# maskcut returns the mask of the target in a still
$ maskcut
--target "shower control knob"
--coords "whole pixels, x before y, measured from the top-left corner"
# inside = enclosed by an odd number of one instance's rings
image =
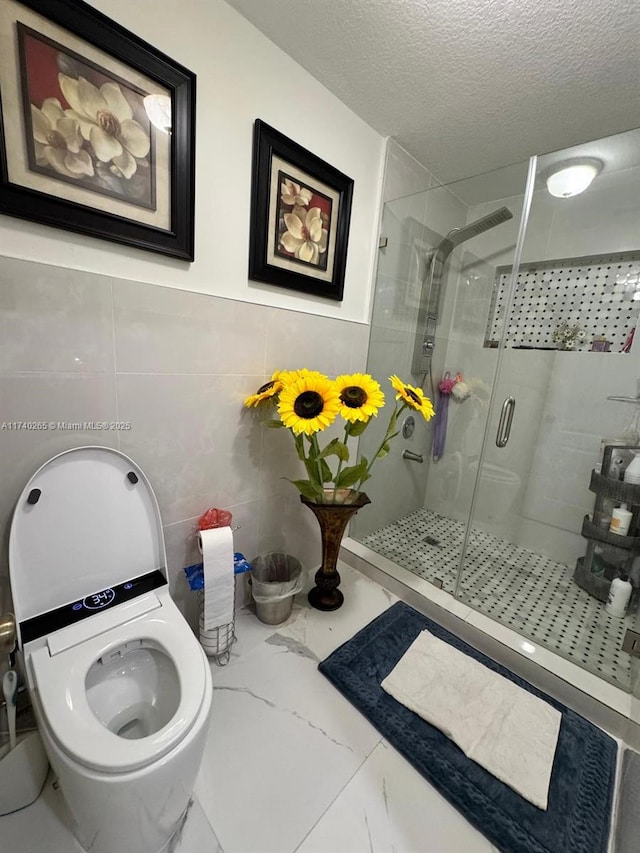
[[[401,430],[403,438],[407,439],[411,437],[415,430],[415,418],[409,414],[404,420],[402,424]]]

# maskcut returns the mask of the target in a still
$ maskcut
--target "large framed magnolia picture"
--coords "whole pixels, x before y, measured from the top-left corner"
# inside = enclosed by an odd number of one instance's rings
[[[80,0],[0,0],[0,212],[187,260],[194,259],[194,207],[195,75]]]
[[[260,120],[255,120],[254,131],[249,279],[341,301],[343,294],[353,187],[353,180],[332,166]]]

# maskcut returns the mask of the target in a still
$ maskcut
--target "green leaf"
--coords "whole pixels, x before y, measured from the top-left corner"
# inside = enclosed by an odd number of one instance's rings
[[[321,470],[324,483],[333,481],[333,473],[324,459],[321,459],[320,462]]]
[[[376,458],[383,458],[388,454],[390,450],[390,446],[387,440],[381,447],[378,452],[376,456]]]
[[[315,500],[322,496],[322,488],[318,487],[306,480],[287,480],[297,487],[300,492],[306,497],[311,500]]]
[[[362,480],[366,473],[367,465],[366,460],[362,460],[356,465],[348,467],[343,470],[335,484],[337,488],[349,487]]]
[[[284,423],[280,420],[274,419],[269,419],[264,422],[266,427],[271,428],[280,428],[284,427]]]
[[[370,419],[366,421],[360,421],[350,422],[346,429],[349,437],[356,437],[361,435],[365,430],[369,424]]]
[[[347,446],[337,438],[334,438],[321,453],[319,457],[324,458],[334,455],[338,457],[340,461],[344,462],[349,460],[349,452]]]

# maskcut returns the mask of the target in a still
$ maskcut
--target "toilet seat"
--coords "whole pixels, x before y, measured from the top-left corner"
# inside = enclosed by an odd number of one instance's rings
[[[206,660],[200,648],[195,646],[192,631],[168,596],[159,606],[142,616],[104,631],[88,640],[82,636],[83,624],[72,625],[57,633],[56,646],[64,649],[52,655],[48,644],[35,649],[28,655],[28,664],[50,734],[64,752],[82,766],[107,773],[122,773],[135,770],[158,761],[185,738],[197,718],[205,696]],[[176,712],[166,725],[151,735],[135,740],[126,739],[110,731],[98,719],[89,705],[86,693],[86,675],[95,661],[117,648],[141,639],[160,650],[173,662],[179,679],[180,700]],[[78,643],[73,645],[74,633],[78,635]],[[60,643],[59,635],[64,633],[64,642]],[[117,614],[117,607],[111,613]]]

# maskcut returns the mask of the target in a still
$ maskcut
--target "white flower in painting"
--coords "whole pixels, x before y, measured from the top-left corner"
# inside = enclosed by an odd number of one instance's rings
[[[298,259],[317,265],[319,261],[319,255],[326,252],[328,232],[323,226],[322,215],[320,208],[315,207],[308,210],[304,219],[292,213],[283,215],[287,231],[281,236],[280,241],[285,250],[293,254]]]
[[[90,142],[96,155],[101,162],[111,164],[111,171],[118,177],[129,179],[135,174],[137,167],[136,158],[145,158],[150,149],[150,138],[144,128],[134,119],[131,107],[124,96],[119,85],[113,82],[105,83],[98,88],[81,76],[76,79],[60,73],[58,77],[61,89],[71,108],[66,114],[78,121],[83,138]]]
[[[32,126],[35,145],[36,160],[41,165],[47,164],[62,176],[78,179],[84,176],[91,177],[94,173],[93,162],[87,151],[82,148],[83,140],[78,122],[65,114],[57,98],[46,98],[40,109],[31,103]]]
[[[312,192],[287,179],[281,183],[281,199],[284,204],[289,205],[293,205],[296,207],[306,207],[310,203],[312,196]]]

